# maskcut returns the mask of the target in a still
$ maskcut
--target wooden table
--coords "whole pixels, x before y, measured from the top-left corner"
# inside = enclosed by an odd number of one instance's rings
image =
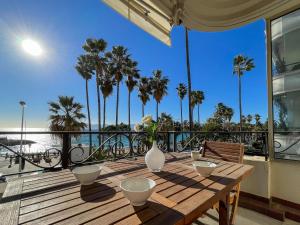
[[[220,224],[228,224],[228,207],[227,200],[231,189],[253,170],[252,166],[214,160],[219,166],[210,177],[204,178],[198,175],[191,167],[192,161],[187,153],[166,153],[167,160],[163,171],[159,173],[150,173],[144,163],[144,158],[140,157],[136,160],[121,160],[114,162],[108,162],[103,166],[103,170],[99,178],[93,185],[81,187],[69,170],[47,173],[9,181],[0,206],[0,224],[64,224],[68,225],[83,224],[126,224],[130,225],[139,224],[190,224],[219,201]],[[147,177],[155,180],[157,187],[145,206],[133,207],[123,195],[119,187],[119,182],[126,177],[135,176]]]

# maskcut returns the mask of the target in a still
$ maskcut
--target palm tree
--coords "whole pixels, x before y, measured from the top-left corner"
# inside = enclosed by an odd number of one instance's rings
[[[180,100],[180,108],[181,124],[181,129],[183,125],[183,118],[182,105],[182,101],[186,95],[187,93],[187,88],[185,84],[181,83],[179,83],[177,88],[176,88],[178,96],[179,96]]]
[[[196,99],[197,106],[198,108],[198,113],[197,111],[198,117],[198,123],[200,127],[200,106],[203,102],[204,98],[205,100],[204,93],[203,91],[198,91],[200,90],[196,91],[195,95]]]
[[[107,45],[106,41],[102,39],[92,39],[88,38],[83,46],[83,49],[89,54],[91,63],[93,65],[96,76],[96,83],[97,97],[98,117],[98,129],[100,132],[101,128],[101,110],[100,89],[100,79],[103,73],[104,68],[106,64],[107,59],[103,55]],[[101,141],[99,137],[99,145],[101,145]]]
[[[248,123],[249,124],[250,124],[253,118],[252,119],[252,115],[248,114],[246,118],[246,119]]]
[[[138,89],[139,91],[138,96],[140,99],[142,103],[142,117],[144,117],[144,108],[146,104],[150,99],[151,91],[151,86],[149,80],[149,78],[145,77],[141,77],[138,84]]]
[[[112,66],[112,71],[114,75],[114,80],[115,78],[117,88],[116,107],[116,113],[115,124],[117,128],[118,126],[118,122],[119,102],[119,93],[120,83],[122,82],[123,78],[124,69],[125,69],[127,61],[129,56],[127,52],[128,50],[122,46],[114,46],[112,50],[112,51],[107,53],[106,56],[109,60],[109,62]]]
[[[137,86],[138,82],[138,81],[136,80],[140,78],[139,71],[137,68],[137,62],[132,60],[129,58],[127,58],[127,62],[126,66],[125,73],[127,77],[126,84],[128,91],[128,124],[130,128],[131,126],[131,94],[135,86]]]
[[[74,102],[74,97],[62,96],[58,96],[58,102],[56,102],[52,101],[47,104],[49,104],[50,118],[49,116],[50,123],[49,127],[50,131],[81,131],[85,129],[87,125],[83,121],[84,118],[85,120],[85,116],[82,112],[83,107],[80,103]],[[72,136],[76,137],[76,138],[80,136],[80,134],[73,134]],[[55,135],[59,137],[60,138],[62,138],[62,135]]]
[[[193,120],[194,117],[193,112],[194,114],[194,109],[197,104],[196,91],[191,91],[191,102],[192,116],[192,123],[194,119]]]
[[[103,128],[105,128],[106,122],[106,103],[107,97],[111,95],[113,91],[113,86],[115,85],[115,81],[113,77],[110,72],[110,70],[108,67],[103,74],[99,82],[99,83],[103,98]]]
[[[260,122],[261,116],[259,114],[255,114],[254,116],[256,123],[256,125],[260,124]]]
[[[241,86],[241,76],[247,71],[251,71],[255,66],[251,57],[249,60],[249,58],[242,55],[239,55],[234,58],[233,63],[234,68],[233,69],[233,73],[237,75],[238,76],[239,92],[239,108],[240,120],[240,124],[239,128],[241,132],[242,130],[242,105]]]
[[[89,60],[87,56],[86,55],[82,55],[77,58],[77,63],[75,67],[77,71],[85,81],[86,100],[87,109],[88,117],[88,128],[91,133],[91,121],[90,112],[89,97],[88,86],[88,82],[92,77],[92,68],[89,62]],[[89,147],[91,151],[92,143],[92,136],[93,135],[89,134]]]
[[[229,130],[230,123],[234,114],[234,112],[232,108],[228,107],[226,107],[224,114],[225,118],[227,122],[227,130]]]
[[[165,95],[167,95],[168,84],[169,80],[165,75],[164,77],[161,70],[156,70],[154,71],[153,72],[153,77],[150,78],[151,87],[152,91],[152,94],[156,102],[156,119],[158,122],[158,108],[159,104]]]
[[[200,118],[199,111],[200,111],[199,109],[200,103],[201,105],[204,99],[204,92],[202,91],[192,91],[191,94],[191,99],[192,113],[194,110],[195,106],[198,106],[198,122],[200,125]],[[192,114],[193,116],[193,113]]]
[[[242,122],[243,124],[246,123],[247,119],[245,115],[242,115]]]
[[[221,102],[222,103],[218,103],[216,106],[216,110],[214,114],[215,119],[216,118],[219,118],[223,120],[224,120],[224,115],[226,110],[226,106]]]

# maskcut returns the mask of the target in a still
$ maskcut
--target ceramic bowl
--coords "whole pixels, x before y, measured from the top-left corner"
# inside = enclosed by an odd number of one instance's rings
[[[191,151],[191,158],[195,161],[200,159],[201,155],[199,151]]]
[[[75,176],[82,186],[83,185],[90,185],[94,183],[94,182],[100,174],[102,168],[96,165],[90,165],[88,166],[77,167],[72,170],[72,171]]]
[[[195,161],[194,163],[193,161],[193,166],[196,171],[202,176],[205,177],[209,177],[214,170],[217,166],[216,164],[211,162],[205,161]]]
[[[146,178],[132,177],[134,178],[129,178],[125,179],[120,182],[120,187],[123,192],[124,196],[130,201],[133,206],[139,206],[144,205],[153,192],[156,185],[156,182],[150,179]]]

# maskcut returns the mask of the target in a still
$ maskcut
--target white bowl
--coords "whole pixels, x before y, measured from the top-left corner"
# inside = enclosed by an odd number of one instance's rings
[[[201,156],[199,151],[191,151],[191,158],[196,161],[197,160],[199,160]]]
[[[215,163],[204,161],[196,161],[192,163],[192,164],[194,168],[201,176],[205,177],[209,177],[210,175],[217,166]]]
[[[82,185],[90,185],[94,183],[94,182],[100,174],[102,168],[96,165],[91,165],[87,166],[77,167],[72,170],[73,173],[77,179],[81,184]]]
[[[153,192],[156,185],[156,182],[150,179],[146,178],[132,177],[133,178],[128,178],[121,181],[120,183],[120,187],[122,190],[125,197],[130,201],[133,206],[139,206],[144,205]]]

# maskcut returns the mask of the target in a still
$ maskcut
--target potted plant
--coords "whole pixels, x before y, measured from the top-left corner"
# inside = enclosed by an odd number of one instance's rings
[[[165,157],[162,151],[158,148],[157,144],[158,130],[159,126],[158,122],[157,122],[153,120],[151,115],[148,115],[142,118],[142,125],[138,124],[134,125],[134,130],[138,132],[142,130],[146,131],[149,142],[152,143],[152,148],[146,153],[145,157],[145,161],[148,168],[151,172],[160,172],[164,165],[165,161]]]

